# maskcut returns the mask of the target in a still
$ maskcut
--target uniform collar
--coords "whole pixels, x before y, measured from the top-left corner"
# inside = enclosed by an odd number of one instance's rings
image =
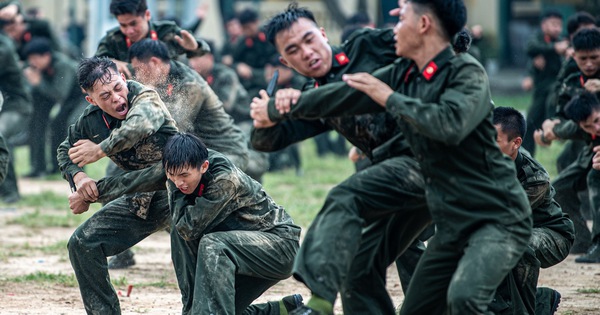
[[[148,29],[148,33],[146,37],[147,38],[149,38],[153,40],[158,40],[158,36],[153,23],[150,21],[148,21],[149,28]],[[133,44],[129,38],[124,34],[123,34],[125,37],[125,41],[128,48]]]
[[[341,47],[337,46],[331,46],[332,50],[332,69],[336,69],[342,67],[346,65],[350,62],[350,60],[346,53]]]
[[[522,154],[521,149],[519,149],[517,153],[517,156],[515,160],[515,163],[517,171],[521,169],[523,167],[524,161],[523,152]]]
[[[431,81],[435,79],[435,77],[440,71],[455,55],[454,51],[452,50],[451,46],[449,46],[443,50],[430,61],[426,65],[420,73],[421,76],[427,81]],[[417,70],[417,67],[413,60],[408,68],[408,69],[404,75],[404,82],[406,83],[412,80]]]

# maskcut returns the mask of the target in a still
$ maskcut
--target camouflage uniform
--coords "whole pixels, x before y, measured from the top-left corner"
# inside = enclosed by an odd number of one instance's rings
[[[163,191],[122,195],[105,205],[75,230],[68,243],[69,257],[77,278],[86,311],[90,314],[120,314],[119,300],[110,283],[106,257],[115,255],[134,245],[156,231],[162,230],[169,226],[170,222],[167,194]],[[110,159],[125,170],[135,170],[145,168],[161,162],[163,147],[168,139],[178,131],[167,109],[156,92],[134,81],[127,81],[129,110],[125,120],[118,120],[106,114],[97,106],[89,105],[75,124],[70,126],[67,138],[58,149],[59,166],[65,177],[69,174],[73,175],[84,170],[69,160],[68,151],[79,139],[88,139],[98,144]]]
[[[156,89],[176,122],[180,131],[192,133],[199,137],[207,147],[226,155],[235,165],[244,171],[248,163],[248,157],[247,140],[240,128],[235,125],[232,118],[226,113],[220,100],[205,80],[196,72],[187,66],[177,61],[170,61],[170,71],[165,82],[157,86]]]
[[[4,103],[0,111],[0,132],[5,138],[10,148],[15,138],[21,133],[26,131],[33,108],[31,102],[29,91],[27,87],[19,65],[15,47],[12,40],[0,32],[0,65],[0,91],[4,97]],[[12,159],[9,160],[8,171],[5,180],[0,187],[0,195],[5,201],[18,199],[18,191],[17,180]]]
[[[374,76],[389,84],[395,92],[386,101],[387,112],[400,121],[399,125],[419,163],[424,177],[427,204],[436,227],[436,235],[429,241],[427,249],[420,259],[399,314],[486,314],[493,292],[518,261],[527,247],[532,227],[531,211],[525,192],[517,180],[514,163],[497,148],[495,128],[492,124],[492,103],[485,70],[471,55],[463,54],[455,55],[451,47],[446,47],[421,72],[410,59],[399,59],[391,65],[374,72]],[[309,95],[301,96],[295,109],[305,106],[302,117],[306,119],[377,112],[384,110],[363,93],[351,88],[345,82],[325,85]],[[310,262],[301,247],[294,272],[302,279],[312,270],[302,267]],[[308,232],[302,247],[311,240]]]
[[[330,118],[315,120],[324,117],[317,114],[306,120],[299,111],[322,95],[322,89],[341,80],[343,73],[370,72],[396,60],[392,30],[377,30],[365,29],[358,32],[340,47],[332,47],[332,67],[328,75],[312,83],[319,88],[309,90],[314,97],[306,97],[304,93],[292,108],[291,119],[283,121],[270,128],[253,130],[251,141],[258,150],[273,151],[333,129],[337,131],[369,157],[374,165],[349,177],[330,191],[321,210],[309,228],[296,260],[294,275],[302,281],[317,295],[333,303],[340,291],[345,314],[394,314],[394,306],[385,287],[386,268],[397,259],[431,221],[424,195],[424,183],[418,164],[414,159],[396,120],[389,113],[382,113],[348,116],[342,111]],[[269,113],[272,121],[279,121],[283,119],[270,100]],[[401,278],[403,286],[408,284],[409,279]],[[320,102],[321,107],[328,108],[328,104]],[[414,269],[416,261],[410,263]]]
[[[55,104],[60,104],[60,110],[50,124],[51,135],[50,139],[51,155],[51,173],[58,171],[58,162],[55,154],[56,150],[67,134],[67,127],[74,122],[73,115],[78,116],[85,107],[85,101],[76,77],[78,63],[58,52],[53,52],[51,63],[48,68],[42,72],[42,79],[38,85],[32,87],[32,96],[35,108],[33,112],[30,127],[30,154],[32,167],[34,172],[45,172],[47,168],[46,161],[46,134],[50,113]]]
[[[528,43],[527,48],[527,55],[531,58],[541,55],[545,60],[545,67],[541,70],[535,68],[531,65],[531,74],[534,82],[533,99],[532,104],[527,113],[527,132],[523,140],[523,147],[535,156],[535,143],[533,140],[533,132],[541,127],[544,120],[549,116],[546,111],[547,107],[546,102],[561,67],[564,58],[555,51],[554,44],[560,39],[553,39],[539,31],[535,35]]]
[[[548,174],[540,163],[531,157],[523,148],[518,153],[515,163],[517,170],[517,176],[527,195],[532,209],[533,221],[533,227],[532,236],[529,242],[529,248],[525,251],[524,255],[507,277],[497,289],[495,298],[490,307],[494,314],[539,314],[536,308],[536,290],[539,273],[539,268],[546,268],[556,265],[566,258],[575,238],[573,223],[562,211],[559,204],[554,199],[554,189],[550,184],[550,179]]]

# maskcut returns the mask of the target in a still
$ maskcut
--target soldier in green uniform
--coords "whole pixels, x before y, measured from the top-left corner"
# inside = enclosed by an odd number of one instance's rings
[[[9,151],[3,136],[0,133],[0,184],[2,184],[7,173],[9,161]],[[4,99],[1,92],[0,95],[0,109],[2,105],[4,101]]]
[[[29,128],[30,132],[30,157],[32,169],[29,176],[44,176],[47,172],[52,173],[58,172],[58,162],[56,158],[56,150],[67,134],[67,128],[75,119],[74,115],[79,116],[85,107],[81,90],[76,77],[77,63],[57,51],[53,51],[48,40],[41,38],[35,38],[24,46],[23,53],[29,66],[24,69],[24,74],[32,88],[32,98],[35,109],[33,112]],[[46,138],[48,126],[50,125],[50,145],[51,167],[47,166]],[[60,110],[50,123],[50,112],[55,105],[60,105]]]
[[[531,157],[529,153],[521,149],[522,139],[526,129],[526,122],[522,114],[513,108],[497,107],[493,113],[493,123],[498,133],[497,142],[502,152],[510,157],[515,163],[517,170],[517,177],[527,194],[532,209],[533,221],[533,227],[532,236],[529,242],[529,247],[517,264],[498,288],[490,309],[496,314],[554,314],[560,300],[560,294],[556,291],[549,288],[537,288],[537,282],[540,268],[546,268],[556,265],[566,258],[575,238],[573,223],[562,211],[559,205],[554,199],[554,189],[550,183],[549,175],[540,163]]]
[[[394,313],[394,306],[385,287],[386,269],[415,239],[430,222],[423,193],[424,181],[394,117],[385,113],[311,120],[297,119],[262,125],[256,124],[251,138],[253,146],[259,150],[275,151],[294,143],[334,129],[359,148],[372,160],[374,165],[351,176],[330,191],[319,214],[312,224],[303,243],[295,269],[305,271],[299,275],[315,294],[309,303],[326,314],[333,313],[332,304],[340,291],[345,314],[365,314]],[[268,37],[281,55],[281,62],[305,76],[313,78],[305,87],[320,93],[321,87],[341,80],[343,74],[356,71],[371,71],[393,62],[396,57],[393,48],[393,30],[366,29],[359,31],[341,46],[329,46],[324,30],[317,25],[312,12],[293,4],[285,11],[274,16],[268,25]],[[407,276],[401,279],[403,287],[407,286],[421,251],[415,257],[399,256],[407,261]],[[282,88],[276,95],[277,102],[288,103],[301,91]],[[317,251],[309,263],[299,257]],[[266,92],[261,90],[262,97],[267,98]]]
[[[11,39],[0,32],[0,65],[0,91],[3,95],[5,100],[0,112],[0,132],[5,138],[10,148],[11,141],[17,137],[22,132],[26,131],[33,108],[31,103],[30,94],[20,68],[15,47]],[[0,197],[3,203],[12,203],[16,202],[20,199],[15,171],[12,159],[9,159],[8,169],[5,180],[0,186]]]
[[[437,229],[418,265],[409,286],[400,314],[486,314],[495,289],[520,259],[527,246],[532,230],[531,211],[525,192],[517,180],[514,163],[500,151],[495,141],[496,131],[492,123],[492,105],[487,77],[483,68],[472,56],[463,53],[456,55],[450,44],[451,39],[463,28],[466,21],[466,9],[462,0],[411,0],[401,7],[399,23],[395,26],[396,54],[403,57],[393,64],[375,72],[373,76],[366,73],[344,75],[344,83],[331,83],[314,90],[304,92],[292,109],[298,118],[333,117],[385,110],[396,118],[420,165],[424,177],[427,204]],[[305,280],[315,295],[318,282],[307,282],[318,263],[315,259],[319,254],[316,247],[309,251],[302,250],[309,241],[331,242],[331,239],[311,236],[309,231],[299,252],[294,271],[295,277]],[[308,311],[300,314],[320,314]],[[256,125],[269,124],[267,120]]]
[[[87,94],[86,99],[90,104],[74,125],[70,125],[67,137],[58,150],[59,165],[64,177],[72,176],[78,189],[69,198],[70,207],[75,215],[89,210],[89,202],[99,197],[95,182],[87,176],[82,167],[107,156],[124,170],[142,169],[161,162],[164,144],[177,130],[175,123],[157,92],[133,81],[127,81],[117,71],[117,66],[110,59],[93,57],[82,61],[78,70],[78,82]],[[164,191],[156,192],[122,195],[108,203],[76,229],[68,243],[69,257],[79,285],[87,314],[120,314],[119,300],[110,282],[106,257],[120,253],[155,232],[167,228],[170,223],[167,195]]]
[[[541,16],[541,28],[527,44],[527,55],[532,59],[530,72],[533,79],[533,87],[534,87],[532,104],[527,112],[528,132],[524,139],[523,147],[534,156],[535,154],[535,143],[533,140],[533,132],[540,127],[542,123],[548,116],[546,112],[546,102],[551,89],[555,81],[562,64],[565,53],[569,45],[568,40],[559,38],[562,31],[562,15],[556,11],[548,11]]]
[[[183,54],[189,57],[204,54],[209,49],[206,43],[202,40],[194,38],[188,31],[182,29],[173,22],[169,21],[151,21],[151,16],[150,12],[147,8],[146,0],[112,0],[110,6],[110,13],[114,15],[119,23],[119,26],[109,30],[105,36],[101,39],[95,54],[97,56],[105,56],[111,58],[118,66],[120,72],[125,74],[128,78],[132,77],[131,69],[129,64],[129,49],[133,43],[145,38],[162,41],[167,45],[170,57],[175,58]]]
[[[543,130],[538,130],[534,135],[536,141],[542,145],[549,145],[554,138],[567,139],[579,128],[575,124],[570,123],[564,111],[567,103],[575,96],[587,90],[596,94],[600,93],[600,32],[596,29],[583,29],[574,36],[572,41],[574,49],[574,59],[578,66],[578,72],[573,73],[562,82],[561,89],[557,98],[557,115],[543,123]],[[554,180],[553,185],[556,190],[556,199],[573,221],[576,234],[575,243],[571,251],[573,253],[586,253],[592,245],[592,236],[580,209],[582,205],[581,196],[577,193],[588,189],[583,174],[577,174],[576,170],[587,173],[587,169],[571,168],[572,164],[578,164],[582,154],[590,150],[584,149],[577,152],[578,158],[573,162]],[[571,169],[569,173],[563,174],[567,169]],[[587,167],[587,161],[581,161]]]
[[[578,159],[566,168],[556,179],[553,184],[557,191],[556,199],[564,207],[574,212],[572,216],[586,224],[579,211],[580,201],[577,193],[583,189],[587,189],[590,197],[593,224],[591,235],[591,244],[586,254],[575,259],[579,263],[600,263],[600,212],[597,207],[600,203],[598,189],[600,185],[600,172],[592,168],[593,148],[600,144],[598,138],[600,131],[598,123],[600,115],[600,102],[597,97],[597,93],[584,91],[573,97],[564,108],[565,117],[570,121],[562,121],[556,120],[544,123],[543,130],[544,138],[549,143],[557,138],[564,139],[578,139],[586,141],[587,147],[579,154]],[[576,243],[578,237],[585,234],[577,230],[579,227],[576,222]],[[586,225],[580,228],[589,234]]]

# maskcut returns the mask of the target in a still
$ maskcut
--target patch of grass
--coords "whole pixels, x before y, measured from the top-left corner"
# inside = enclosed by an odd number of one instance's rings
[[[90,210],[80,215],[73,215],[69,210],[65,210],[63,214],[57,214],[59,215],[41,213],[39,210],[36,210],[31,213],[27,213],[15,218],[7,220],[7,224],[19,224],[27,227],[36,229],[48,227],[77,227],[84,221],[91,216],[94,210]]]
[[[600,294],[600,287],[596,287],[598,288],[585,288],[577,289],[576,292],[584,294]]]
[[[532,101],[532,93],[519,93],[512,95],[507,95],[497,94],[492,97],[495,104],[495,106],[502,107],[512,107],[522,112],[522,113],[526,113]]]
[[[128,280],[123,276],[120,277],[116,279],[111,279],[111,282],[115,287],[120,286],[124,286],[128,284]]]
[[[7,282],[13,282],[17,283],[32,282],[47,284],[59,284],[68,287],[77,287],[78,285],[76,278],[73,274],[67,275],[60,273],[56,274],[43,272],[37,272],[21,276],[14,277],[6,279]]]
[[[23,195],[21,200],[19,202],[20,206],[36,208],[36,209],[42,207],[45,209],[63,209],[68,208],[68,197],[65,195],[60,195],[50,191],[45,191],[39,194],[27,195]]]

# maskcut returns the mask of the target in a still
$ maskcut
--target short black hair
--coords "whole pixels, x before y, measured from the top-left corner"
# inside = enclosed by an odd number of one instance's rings
[[[594,93],[585,91],[578,95],[577,95],[570,100],[565,107],[565,114],[567,118],[577,123],[584,121],[595,111],[600,111],[600,102]]]
[[[84,58],[80,63],[77,72],[77,76],[79,85],[86,91],[93,91],[93,85],[98,81],[105,82],[111,75],[111,70],[118,74],[119,72],[116,64],[110,59],[106,57],[93,57],[89,58]]]
[[[138,16],[144,15],[148,9],[147,5],[146,0],[112,0],[110,4],[110,13],[116,16],[127,14],[132,14]]]
[[[162,164],[166,172],[176,172],[186,167],[200,168],[203,163],[208,159],[208,152],[207,148],[201,139],[191,134],[181,132],[172,136],[167,142],[164,148]]]
[[[472,42],[472,38],[471,34],[469,30],[465,28],[462,29],[464,30],[462,30],[455,35],[454,38],[452,45],[453,49],[457,54],[466,52],[470,49]]]
[[[255,22],[259,20],[259,16],[257,11],[251,8],[247,8],[238,13],[238,19],[241,25],[243,25]]]
[[[293,23],[297,22],[301,18],[305,18],[310,20],[317,25],[318,25],[315,18],[313,13],[309,9],[298,7],[298,2],[293,2],[289,4],[286,10],[277,14],[271,18],[267,24],[266,30],[267,40],[275,46],[275,38],[278,33],[284,30],[290,29]]]
[[[551,9],[542,13],[541,17],[541,21],[543,21],[549,18],[558,18],[562,20],[563,19],[563,15],[559,11]]]
[[[567,31],[569,36],[573,35],[578,31],[580,27],[591,24],[594,25],[596,24],[596,20],[589,12],[581,11],[574,14],[568,18],[567,23]]]
[[[575,51],[590,51],[595,50],[600,48],[600,31],[595,28],[590,29],[583,29],[575,33],[575,34],[572,40],[572,44]]]
[[[133,60],[135,58],[142,62],[147,62],[151,57],[155,57],[159,58],[162,62],[169,62],[170,58],[168,49],[165,43],[161,41],[157,40],[153,40],[149,38],[146,38],[135,43],[130,47],[129,52],[129,60]]]
[[[441,23],[441,28],[445,33],[448,39],[452,41],[455,35],[461,31],[465,27],[467,18],[467,10],[463,0],[408,0],[412,3],[430,10],[438,18]]]
[[[509,141],[519,137],[523,138],[526,132],[527,125],[524,116],[517,110],[511,107],[496,107],[493,111],[493,125],[500,125],[501,130],[509,137]]]
[[[48,39],[41,37],[35,37],[23,46],[22,56],[26,58],[32,55],[41,55],[52,52],[50,41]]]

